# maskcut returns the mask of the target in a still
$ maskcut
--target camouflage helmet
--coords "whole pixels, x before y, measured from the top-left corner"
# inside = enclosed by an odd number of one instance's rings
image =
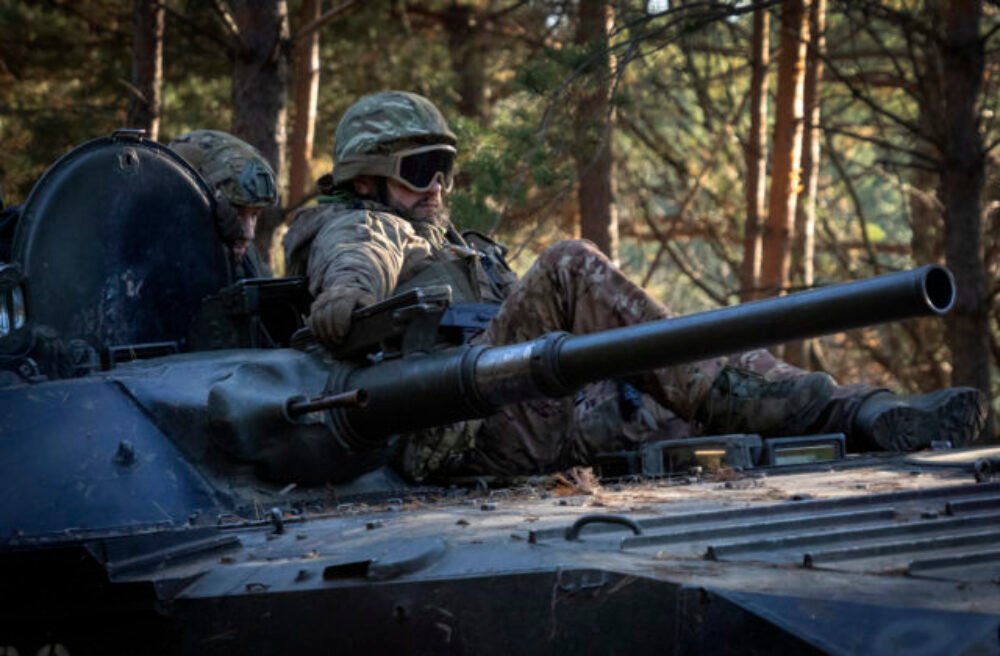
[[[456,146],[457,140],[441,113],[431,101],[418,94],[401,91],[385,91],[362,97],[347,109],[337,126],[335,137],[333,183],[339,185],[361,175],[390,175],[394,162],[391,156],[393,152],[417,145],[439,145]]]
[[[218,190],[232,205],[240,207],[267,207],[275,204],[277,197],[273,170],[260,152],[248,143],[225,132],[213,130],[196,130],[177,137],[167,145],[189,163],[213,188]]]

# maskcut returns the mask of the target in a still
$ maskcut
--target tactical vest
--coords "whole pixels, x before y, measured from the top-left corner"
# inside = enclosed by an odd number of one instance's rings
[[[516,280],[516,276],[511,270],[503,258],[504,250],[501,246],[481,233],[470,231],[461,234],[450,228],[447,235],[448,242],[434,253],[434,260],[429,266],[396,287],[394,293],[404,292],[414,288],[446,284],[452,287],[452,300],[454,304],[483,302],[502,303]]]

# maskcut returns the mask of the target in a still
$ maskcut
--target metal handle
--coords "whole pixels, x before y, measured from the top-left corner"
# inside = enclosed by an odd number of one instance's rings
[[[599,523],[616,524],[624,526],[631,529],[635,535],[641,535],[643,531],[639,524],[630,518],[618,515],[602,514],[591,514],[579,518],[571,527],[566,530],[565,537],[566,541],[579,541],[579,534],[583,527],[592,523]]]

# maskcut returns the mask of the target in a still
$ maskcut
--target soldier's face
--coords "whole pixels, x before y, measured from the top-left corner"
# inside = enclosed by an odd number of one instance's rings
[[[419,219],[431,219],[442,211],[444,191],[443,187],[439,180],[435,180],[427,191],[421,192],[415,192],[391,178],[387,178],[387,184],[390,206],[407,212],[409,216]]]
[[[242,258],[247,252],[255,237],[255,231],[257,222],[261,212],[261,208],[247,207],[239,207],[239,218],[243,233],[242,239],[235,242],[232,247],[234,255],[238,258]]]

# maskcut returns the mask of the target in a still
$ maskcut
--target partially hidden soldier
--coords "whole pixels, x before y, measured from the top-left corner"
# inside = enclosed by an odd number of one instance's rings
[[[3,187],[0,185],[0,264],[12,261],[12,257],[14,237],[16,226],[20,218],[23,206],[21,204],[7,205],[4,198]]]
[[[438,110],[426,97],[390,90],[363,97],[346,111],[336,129],[333,173],[319,205],[299,211],[283,242],[290,275],[306,275],[315,298],[308,323],[322,344],[337,345],[349,331],[352,311],[401,291],[430,284],[451,284],[455,302],[500,302],[499,311],[474,342],[497,345],[522,342],[556,330],[582,334],[669,317],[669,311],[625,276],[588,241],[561,241],[545,251],[519,282],[502,260],[503,249],[482,235],[459,233],[449,220],[443,199],[453,187],[457,139]],[[852,450],[913,450],[941,438],[959,446],[976,438],[986,423],[986,404],[982,394],[973,388],[950,388],[924,395],[904,396],[866,385],[839,385],[827,373],[809,373],[782,362],[764,349],[659,370],[628,380],[589,385],[572,398],[539,400],[510,406],[485,419],[462,422],[406,435],[399,465],[414,481],[449,474],[532,474],[588,463],[599,452],[633,448],[637,442],[667,435],[750,433],[772,436],[844,432]]]
[[[214,130],[196,130],[177,137],[167,145],[188,162],[216,192],[216,218],[220,233],[231,253],[236,278],[271,277],[270,269],[253,244],[257,222],[262,209],[275,205],[277,198],[274,172],[262,154],[248,143],[228,133]]]

